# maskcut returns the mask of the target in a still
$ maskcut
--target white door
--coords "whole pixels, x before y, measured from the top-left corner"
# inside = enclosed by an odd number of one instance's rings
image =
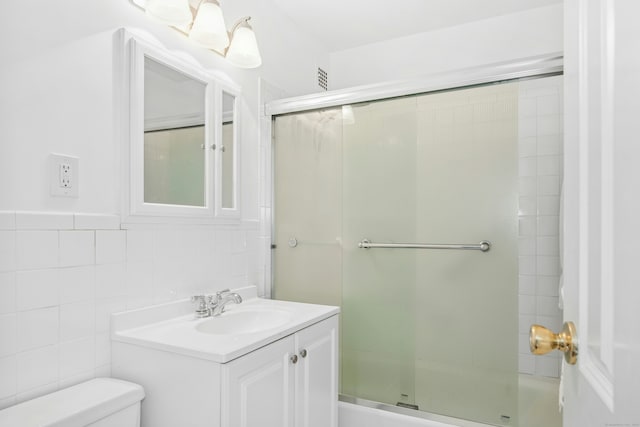
[[[564,320],[575,322],[579,343],[579,354],[576,366],[564,365],[564,427],[587,427],[640,426],[640,23],[640,0],[565,0],[565,97],[564,276]]]

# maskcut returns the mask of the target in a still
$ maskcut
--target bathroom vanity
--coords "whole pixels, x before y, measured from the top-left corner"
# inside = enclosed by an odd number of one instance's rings
[[[142,427],[173,427],[177,426],[204,427],[258,426],[263,427],[337,427],[338,375],[337,357],[338,335],[338,308],[334,307],[255,298],[255,287],[235,291],[243,295],[244,303],[230,305],[221,316],[199,319],[194,316],[194,304],[186,300],[112,315],[112,376],[144,385],[147,396],[142,404]]]

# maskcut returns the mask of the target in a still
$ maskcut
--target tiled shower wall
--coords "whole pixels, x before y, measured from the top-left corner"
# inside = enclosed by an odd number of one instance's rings
[[[0,409],[11,405],[97,376],[110,376],[109,318],[111,313],[187,297],[194,294],[257,284],[259,294],[264,294],[264,252],[259,250],[261,241],[257,221],[234,226],[120,230],[120,218],[115,216],[13,212],[0,212],[0,379]]]
[[[561,270],[559,243],[560,229],[560,198],[562,179],[563,151],[562,76],[520,82],[519,102],[519,293],[519,372],[556,378],[559,374],[560,352],[553,352],[544,356],[532,356],[529,350],[529,327],[536,322],[555,331],[560,331],[562,324],[562,312],[558,307]]]

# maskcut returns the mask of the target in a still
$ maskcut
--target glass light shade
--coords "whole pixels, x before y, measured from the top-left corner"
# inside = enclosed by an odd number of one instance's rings
[[[251,28],[247,25],[238,27],[232,35],[231,43],[225,57],[234,65],[241,68],[255,68],[260,66],[262,62],[257,43],[255,34]]]
[[[217,2],[213,0],[206,0],[200,6],[196,15],[193,26],[189,34],[190,38],[204,47],[222,52],[229,45],[229,40],[223,16],[222,11]]]
[[[146,2],[145,9],[146,13],[153,18],[171,26],[183,27],[188,25],[192,22],[193,18],[188,0],[147,0]]]

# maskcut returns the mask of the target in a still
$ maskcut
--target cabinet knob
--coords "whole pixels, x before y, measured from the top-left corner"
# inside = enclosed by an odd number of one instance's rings
[[[304,349],[300,351],[300,355],[302,358],[306,358],[307,354],[307,350],[305,349]]]
[[[296,364],[298,361],[298,356],[294,354],[290,357],[290,361],[294,364]]]

